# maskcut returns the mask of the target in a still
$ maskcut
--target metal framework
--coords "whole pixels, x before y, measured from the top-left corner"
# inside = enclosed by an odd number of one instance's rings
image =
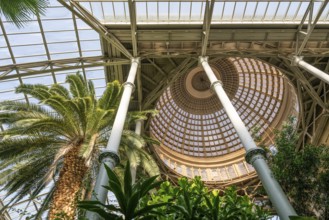
[[[12,74],[13,72],[18,71],[20,76],[31,76],[46,73],[52,73],[60,71],[75,70],[75,69],[84,68],[103,66],[112,66],[117,65],[128,64],[131,62],[127,59],[117,58],[106,58],[102,56],[95,57],[85,57],[69,59],[59,60],[51,60],[38,62],[18,64],[14,64],[0,67],[0,80],[5,80],[18,78],[16,74]]]
[[[126,79],[129,68],[130,58],[141,56],[141,66],[137,73],[137,91],[134,98],[136,104],[131,107],[138,110],[154,107],[156,101],[169,85],[190,68],[196,66],[198,56],[208,56],[212,59],[220,57],[249,57],[261,59],[277,67],[289,78],[297,93],[300,108],[299,129],[301,133],[298,148],[302,148],[304,144],[311,142],[315,144],[325,143],[329,137],[328,118],[328,103],[329,85],[296,66],[291,65],[292,56],[297,56],[327,73],[329,72],[329,11],[328,0],[303,0],[281,1],[260,0],[256,2],[244,0],[182,0],[178,2],[162,0],[96,0],[52,0],[47,16],[36,16],[23,30],[17,30],[1,16],[0,21],[0,100],[9,99],[34,101],[27,96],[16,97],[13,87],[23,83],[37,82],[39,78],[46,84],[63,83],[66,75],[80,70],[86,78],[94,81],[99,94],[103,91],[106,82],[116,79],[122,82]],[[167,175],[176,178],[177,174],[169,171]]]

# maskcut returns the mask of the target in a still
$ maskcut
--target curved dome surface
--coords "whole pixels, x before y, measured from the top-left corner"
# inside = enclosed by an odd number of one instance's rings
[[[244,162],[244,148],[237,135],[217,96],[210,88],[209,81],[201,66],[190,70],[167,88],[158,101],[156,107],[159,113],[151,122],[151,134],[161,142],[161,146],[156,150],[160,157],[173,171],[186,176],[200,175],[205,181],[225,181],[234,179],[254,172],[253,168]],[[298,110],[297,99],[295,92],[281,72],[276,68],[262,61],[249,58],[230,58],[218,59],[209,62],[218,79],[222,81],[225,90],[238,113],[249,130],[255,127],[259,128],[259,133],[267,144],[271,144],[273,136],[273,129],[277,128],[289,115],[297,115]],[[287,103],[287,97],[293,98]]]

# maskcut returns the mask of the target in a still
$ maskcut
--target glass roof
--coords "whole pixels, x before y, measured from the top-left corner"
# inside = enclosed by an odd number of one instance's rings
[[[33,17],[31,21],[27,22],[24,27],[19,29],[10,22],[9,22],[2,16],[0,22],[1,26],[0,33],[0,66],[15,64],[67,59],[81,57],[93,57],[102,55],[99,34],[79,19],[72,15],[71,12],[62,6],[56,0],[51,0],[45,16]],[[71,74],[81,70],[87,79],[92,79],[95,83],[97,95],[101,95],[105,86],[105,82],[104,67],[83,68],[83,66],[74,70],[50,72],[38,75],[17,77],[16,74],[28,73],[30,69],[10,72],[7,76],[11,74],[15,76],[10,79],[0,81],[0,101],[5,100],[21,100],[26,98],[21,94],[15,94],[14,88],[21,83],[42,83],[48,85],[55,83],[64,83],[67,74]],[[29,99],[32,103],[35,100]]]
[[[18,63],[34,62],[48,60],[54,60],[71,58],[96,56],[101,55],[99,34],[93,30],[87,25],[79,19],[73,16],[71,12],[63,7],[56,0],[51,0],[46,12],[46,16],[33,17],[31,21],[27,22],[24,27],[19,29],[10,22],[6,21],[4,16],[1,17],[0,44],[0,66]]]
[[[5,16],[0,16],[0,67],[8,67],[15,64],[34,63],[40,62],[40,66],[6,71],[0,71],[0,101],[7,100],[25,100],[29,102],[37,102],[30,97],[15,93],[15,87],[23,83],[41,83],[47,85],[58,83],[65,85],[64,81],[67,75],[78,71],[82,72],[87,79],[93,80],[96,87],[97,96],[103,93],[106,82],[104,67],[85,67],[79,62],[61,65],[67,67],[79,66],[73,70],[53,71],[51,65],[54,61],[74,59],[78,60],[88,57],[95,58],[103,56],[101,42],[99,34],[55,0],[49,0],[50,4],[45,16],[35,17],[28,21],[23,28],[19,29],[6,20]],[[298,0],[294,1],[267,1],[263,0],[255,1],[229,1],[217,0],[214,5],[214,9],[211,24],[232,24],[236,23],[267,24],[300,24],[308,5],[309,1]],[[136,4],[136,21],[138,25],[157,24],[202,24],[204,18],[206,1],[162,1],[135,0]],[[110,1],[104,0],[94,1],[76,0],[101,22],[110,25],[131,25],[131,20],[129,12],[128,1]],[[192,177],[196,175],[202,175],[204,179],[217,181],[230,179],[250,174],[254,169],[242,160],[236,161],[235,166],[228,166],[218,167],[211,170],[200,168],[177,166],[177,162],[163,156],[163,161],[171,168],[179,167],[176,172]],[[43,195],[32,200],[28,199],[9,210],[10,219],[23,219],[36,210]],[[317,23],[321,24],[329,24],[329,5],[328,4]],[[234,151],[242,147],[232,132],[231,136],[234,143],[228,151]],[[233,131],[224,115],[218,122],[229,132]],[[271,100],[259,99],[262,103],[275,101],[271,109],[276,110],[278,97],[267,96]],[[209,152],[204,156],[217,156],[224,154],[224,149],[217,153],[213,151],[214,146],[209,146]],[[211,132],[214,116],[207,118],[209,129],[202,132]],[[37,74],[28,74],[41,67],[48,72]],[[192,122],[194,126],[201,122],[192,116],[185,117]],[[318,11],[323,1],[315,1],[314,14]],[[4,201],[5,191],[0,193],[0,208],[1,200],[6,204],[9,198]],[[248,112],[240,108],[241,113],[245,119],[249,119]],[[261,97],[264,92],[257,92],[255,88],[253,97]],[[195,153],[199,154],[199,150],[192,151],[188,149],[186,154]],[[235,100],[236,106],[244,106],[239,101]],[[176,121],[180,123],[179,113],[177,114]],[[165,93],[170,97],[170,89]],[[263,120],[263,124],[267,127],[267,121]],[[168,105],[167,112],[173,106]],[[0,125],[0,129],[5,129],[4,125]],[[270,118],[272,114],[268,114],[266,119]],[[200,138],[201,136],[197,134],[195,138]],[[180,138],[177,133],[175,139]],[[209,177],[209,172],[214,173]],[[6,75],[6,79],[1,78]],[[188,137],[192,138],[193,134]],[[252,117],[256,117],[251,113]]]
[[[157,103],[156,108],[160,113],[151,120],[151,134],[161,142],[161,147],[165,150],[159,150],[165,159],[169,155],[180,153],[181,157],[176,155],[177,163],[185,163],[181,161],[196,161],[205,158],[215,157],[219,158],[232,157],[232,153],[240,151],[244,148],[232,124],[215,93],[211,92],[210,83],[201,67],[196,67],[179,78],[169,87],[165,91]],[[258,135],[263,137],[265,145],[273,144],[274,130],[291,115],[298,116],[298,105],[296,93],[288,81],[277,68],[259,60],[251,58],[217,58],[209,63],[218,78],[222,81],[224,89],[230,98],[232,103],[249,131],[259,127]],[[239,154],[241,161],[244,160],[244,154]],[[216,166],[223,166],[219,161]],[[208,181],[212,178],[202,178]],[[195,163],[194,168],[199,168]],[[231,164],[235,162],[225,162]]]
[[[215,1],[212,19],[212,24],[231,23],[293,23],[298,24],[302,20],[310,1],[235,1]],[[206,1],[154,1],[136,0],[136,20],[137,24],[163,23],[203,23]],[[97,1],[92,1],[76,0],[85,8],[99,20],[103,23],[110,24],[119,24],[130,23],[128,1],[109,1],[105,0]],[[329,6],[327,6],[318,23],[329,23]],[[315,15],[324,1],[315,1],[314,8]]]
[[[50,0],[50,4],[46,12],[46,16],[33,17],[31,21],[26,22],[24,27],[19,29],[10,22],[8,22],[4,16],[0,16],[0,67],[16,64],[42,62],[48,61],[74,59],[81,57],[93,57],[102,56],[100,40],[99,34],[79,19],[73,16],[71,12],[62,6],[55,0]],[[40,64],[40,67],[22,69],[6,73],[6,71],[0,72],[0,101],[9,100],[25,100],[31,103],[36,103],[36,100],[30,97],[15,93],[15,87],[22,83],[41,83],[47,85],[57,83],[65,85],[65,79],[68,74],[72,74],[80,71],[88,79],[94,81],[97,97],[102,94],[106,85],[104,70],[104,66],[84,68],[80,63],[80,67],[75,67],[74,70],[54,71],[50,70],[46,73],[29,75],[28,73],[34,70],[39,70],[45,64]],[[9,208],[5,213],[12,219],[24,219],[34,214],[40,208],[40,202],[48,192],[45,189],[40,195],[35,198],[24,198],[18,203]],[[6,197],[6,191],[0,191],[0,204],[7,204],[11,197]],[[5,129],[5,125],[0,125],[0,129]],[[51,66],[45,66],[44,69],[51,69]],[[1,79],[5,74],[8,79]],[[73,65],[79,64],[78,62]]]

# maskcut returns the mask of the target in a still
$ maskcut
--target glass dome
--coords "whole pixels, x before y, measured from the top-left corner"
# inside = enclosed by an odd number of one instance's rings
[[[165,164],[179,174],[191,177],[199,175],[206,181],[226,181],[240,178],[245,175],[251,175],[255,170],[244,161],[244,148],[234,128],[220,103],[216,94],[211,91],[209,81],[201,66],[199,66],[190,70],[168,87],[157,102],[156,107],[159,113],[151,122],[151,135],[161,142],[161,146],[156,148],[157,153]],[[297,95],[288,81],[277,68],[257,59],[233,57],[231,58],[216,58],[209,62],[218,79],[222,81],[224,89],[228,95],[232,103],[245,124],[250,131],[256,127],[265,144],[272,144],[273,131],[290,115],[298,115]]]

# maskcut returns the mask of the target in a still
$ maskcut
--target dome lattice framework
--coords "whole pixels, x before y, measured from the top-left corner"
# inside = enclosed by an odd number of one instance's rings
[[[156,105],[159,114],[151,121],[151,134],[161,142],[161,147],[156,149],[162,160],[165,164],[179,174],[190,177],[201,176],[203,180],[215,182],[227,182],[238,179],[243,182],[245,177],[254,173],[253,167],[247,164],[244,159],[244,151],[243,146],[233,126],[220,103],[217,96],[211,91],[209,80],[200,66],[191,69],[181,76],[169,87],[165,90]],[[278,69],[262,61],[256,59],[236,57],[238,58],[221,58],[213,59],[210,64],[218,79],[223,83],[224,89],[230,98],[239,115],[250,131],[257,128],[258,134],[263,137],[263,142],[268,145],[273,144],[273,130],[279,127],[284,120],[290,115],[298,115],[297,97],[293,88],[288,81]]]
[[[141,65],[137,79],[136,91],[129,107],[133,110],[154,108],[158,99],[164,94],[168,96],[175,93],[165,88],[173,86],[177,75],[188,72],[194,68],[198,56],[205,55],[217,62],[227,59],[240,59],[244,57],[257,63],[261,60],[272,65],[278,68],[284,86],[288,77],[297,93],[300,113],[298,129],[301,135],[296,148],[302,148],[305,143],[310,142],[314,144],[328,143],[329,137],[328,114],[329,86],[322,81],[293,65],[290,58],[299,50],[305,61],[328,73],[329,69],[328,50],[329,10],[328,1],[288,0],[237,1],[233,0],[190,1],[116,0],[91,1],[87,0],[51,0],[46,15],[34,17],[23,29],[18,29],[1,15],[0,22],[0,100],[23,100],[36,103],[31,97],[16,94],[14,88],[23,83],[41,83],[49,86],[54,83],[64,84],[65,76],[80,71],[86,79],[93,80],[96,86],[96,96],[101,95],[107,82],[117,80],[124,82],[127,76],[131,56],[138,56],[142,58]],[[174,179],[182,175],[200,175],[216,188],[234,183],[239,184],[241,188],[260,185],[255,173],[243,159],[243,149],[233,149],[241,147],[237,142],[226,149],[220,149],[221,155],[215,156],[214,146],[207,146],[208,151],[193,151],[189,143],[185,153],[181,146],[167,143],[168,147],[163,145],[158,148],[160,163],[167,177]],[[27,197],[22,202],[12,205],[2,213],[5,219],[23,219],[31,215],[40,208],[40,200],[44,199],[49,192],[45,191],[36,197],[31,198]],[[195,89],[202,92],[209,88],[202,71],[191,79]],[[243,107],[238,109],[245,119],[252,118],[253,111],[248,111],[255,103],[249,105],[236,101],[235,105]],[[275,117],[270,125],[263,120],[265,126],[269,126],[264,132],[265,141],[270,139],[270,133],[280,117]],[[281,105],[278,112],[286,106],[286,94],[288,90],[284,88],[283,99],[274,102],[272,106]],[[230,89],[224,84],[225,90],[233,100],[236,93],[236,83],[232,83]],[[10,202],[10,197],[5,197],[5,191],[0,192],[0,207]],[[220,70],[230,71],[232,64],[222,63],[216,76],[221,77]],[[245,100],[249,97],[265,103],[264,99],[257,97],[251,92],[246,94]],[[223,115],[222,122],[227,132],[233,131]],[[185,120],[198,121],[202,120],[181,115]],[[246,82],[251,80],[252,71],[246,73]],[[228,141],[223,137],[219,136],[216,141]],[[254,78],[256,84],[262,83],[262,79]],[[180,106],[181,112],[189,112],[186,108]],[[211,112],[221,113],[215,109],[206,108]],[[220,110],[220,102],[208,106],[217,106]],[[169,134],[177,139],[179,134]],[[213,13],[206,6],[212,5]],[[177,113],[172,119],[179,120]],[[4,125],[0,125],[1,130],[7,129]],[[211,122],[205,126],[211,126],[215,123]],[[206,132],[214,132],[210,127]],[[175,145],[176,150],[168,148]],[[150,126],[145,126],[147,133]],[[308,15],[313,10],[313,16]],[[194,111],[193,115],[200,115]],[[210,121],[210,117],[203,120]],[[204,139],[203,135],[196,135]],[[260,95],[267,93],[262,91]],[[221,167],[217,165],[220,161]]]

